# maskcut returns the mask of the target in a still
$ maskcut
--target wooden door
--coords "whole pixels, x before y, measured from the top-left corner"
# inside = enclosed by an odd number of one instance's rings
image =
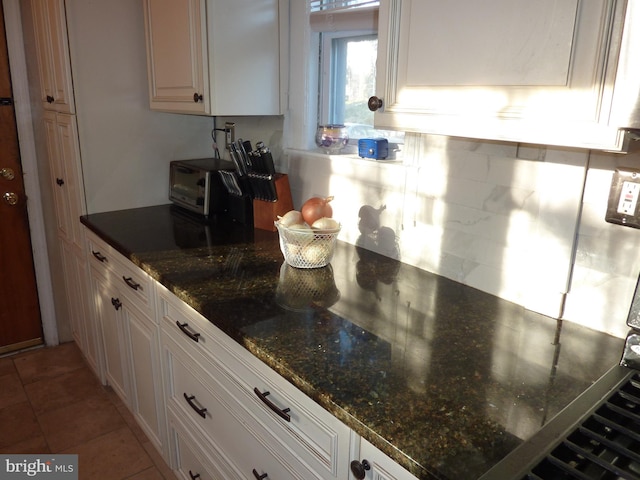
[[[2,4],[0,3],[0,354],[42,343],[42,330],[32,253],[24,185],[20,158],[14,107],[13,106]]]

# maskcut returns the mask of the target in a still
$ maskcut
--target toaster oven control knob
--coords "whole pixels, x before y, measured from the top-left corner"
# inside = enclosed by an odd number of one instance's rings
[[[371,466],[369,462],[365,459],[360,462],[357,460],[353,460],[350,465],[350,467],[354,477],[359,480],[364,479],[366,475],[366,471],[370,470]]]
[[[193,99],[195,103],[201,102],[203,99],[203,95],[196,92],[193,96]]]
[[[373,96],[369,98],[368,102],[368,106],[369,110],[374,112],[382,108],[383,106],[383,100],[376,96]]]

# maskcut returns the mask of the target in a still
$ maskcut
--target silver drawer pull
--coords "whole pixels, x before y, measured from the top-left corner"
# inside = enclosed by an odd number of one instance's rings
[[[194,402],[195,396],[193,395],[190,396],[186,394],[188,393],[183,393],[184,397],[187,402],[191,407],[195,411],[203,418],[206,418],[206,415],[207,409],[198,407]]]
[[[287,422],[291,422],[291,418],[289,414],[290,408],[281,409],[273,403],[268,399],[266,397],[270,394],[269,390],[263,393],[255,386],[254,392],[258,397],[262,401],[272,410]]]

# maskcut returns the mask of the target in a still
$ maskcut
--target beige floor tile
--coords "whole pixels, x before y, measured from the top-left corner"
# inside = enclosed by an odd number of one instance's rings
[[[27,397],[22,384],[18,375],[15,372],[0,376],[0,409],[4,408],[8,406],[27,401]]]
[[[11,356],[6,357],[0,358],[0,376],[2,376],[13,373],[17,373]]]
[[[76,370],[85,366],[84,360],[78,348],[72,341],[55,347],[46,347],[16,355],[13,359],[16,368],[24,384],[31,383],[40,380],[53,377]]]
[[[24,388],[37,416],[38,415],[63,407],[79,403],[85,402],[89,397],[96,396],[107,398],[102,386],[93,373],[86,367],[52,378],[48,378],[27,384]]]
[[[28,402],[24,402],[9,406],[0,410],[0,448],[6,448],[28,439],[37,437],[42,435],[42,432],[34,414]]]
[[[61,453],[78,453],[79,465],[79,477],[84,480],[118,480],[127,479],[152,467],[153,463],[140,444],[128,428],[123,427],[74,447]]]
[[[124,421],[114,406],[107,398],[98,396],[91,396],[83,402],[70,405],[50,411],[38,416],[45,437],[53,453],[59,452],[81,444],[96,437],[125,426]]]
[[[38,436],[21,441],[5,447],[0,447],[0,453],[5,454],[35,454],[50,453],[49,447],[43,435],[41,434]]]
[[[141,444],[153,462],[155,466],[160,472],[166,480],[176,480],[177,477],[175,475],[160,453],[148,439]]]
[[[145,470],[128,478],[127,480],[165,480],[165,478],[156,467],[152,467]]]

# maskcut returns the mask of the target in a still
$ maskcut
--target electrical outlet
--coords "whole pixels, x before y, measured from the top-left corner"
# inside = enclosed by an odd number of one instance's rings
[[[610,223],[614,223],[635,228],[640,228],[640,169],[622,167],[615,170],[612,180],[605,220]]]
[[[234,143],[235,139],[235,123],[231,122],[226,122],[225,125],[225,146],[227,150],[229,149],[231,144]]]

